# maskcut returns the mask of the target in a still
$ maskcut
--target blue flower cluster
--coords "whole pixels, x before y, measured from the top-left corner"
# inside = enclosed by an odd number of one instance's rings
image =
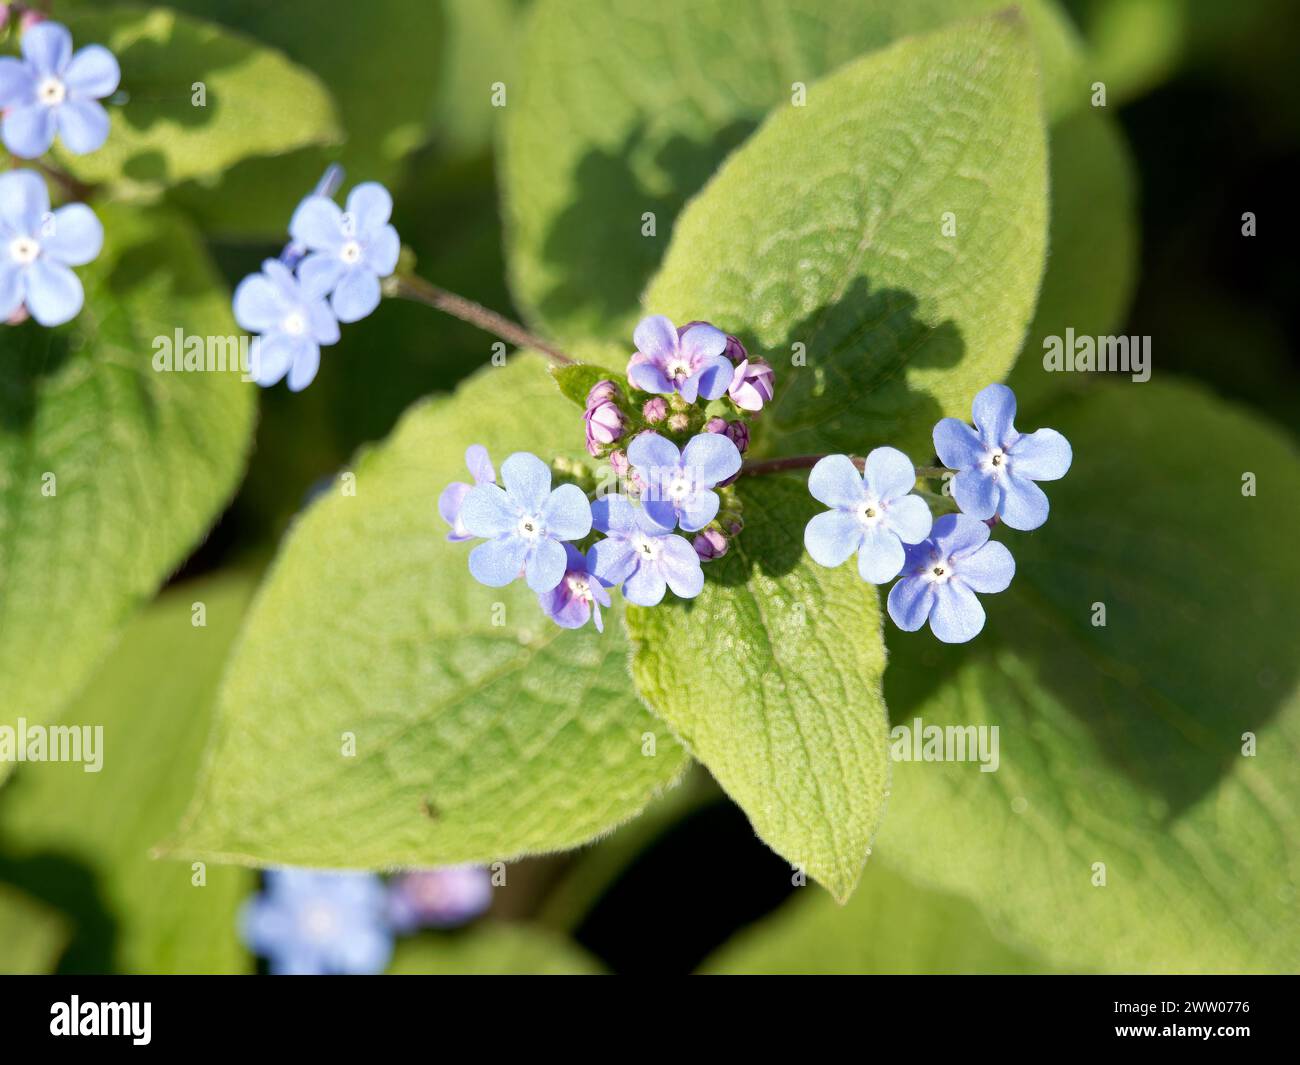
[[[17,158],[37,159],[51,148],[57,133],[69,153],[82,156],[103,146],[111,127],[108,114],[98,101],[116,91],[120,76],[117,60],[106,48],[95,44],[73,52],[72,34],[56,21],[23,22],[22,57],[0,57],[0,138],[9,152]],[[104,232],[94,212],[83,203],[70,203],[52,211],[45,181],[34,170],[18,169],[0,176],[0,321],[18,325],[28,317],[49,328],[68,322],[80,312],[84,302],[83,284],[70,267],[87,265],[101,253]]]
[[[267,871],[264,891],[247,902],[240,915],[240,931],[245,944],[255,953],[268,959],[272,975],[369,975],[383,972],[392,957],[395,934],[406,934],[422,928],[448,928],[463,924],[482,914],[490,905],[492,888],[488,870],[474,866],[457,866],[399,874],[387,883],[374,874],[290,868]]]
[[[976,594],[997,593],[1009,587],[1015,571],[1014,559],[1005,545],[990,540],[990,527],[998,521],[1016,530],[1033,530],[1047,521],[1049,500],[1035,482],[1063,478],[1073,460],[1070,444],[1052,428],[1021,435],[1014,427],[1016,400],[1011,388],[993,383],[976,395],[973,406],[974,428],[954,418],[941,419],[932,432],[937,455],[952,474],[952,495],[961,511],[932,520],[928,505],[914,493],[918,472],[904,453],[892,448],[878,448],[868,455],[859,474],[857,465],[846,455],[822,457],[809,474],[809,492],[832,510],[816,515],[805,528],[805,544],[813,560],[827,567],[839,566],[856,552],[862,579],[881,585],[899,577],[886,603],[892,620],[905,631],[916,631],[928,621],[933,634],[943,642],[958,643],[972,639],[985,625],[985,612]]]
[[[288,389],[299,392],[313,381],[319,368],[321,347],[335,344],[340,336],[339,323],[354,323],[373,313],[381,299],[380,280],[395,272],[401,245],[396,229],[390,224],[392,197],[382,185],[371,181],[353,187],[342,210],[332,198],[343,177],[341,168],[332,166],[312,193],[301,201],[289,223],[290,242],[278,260],[266,259],[261,272],[244,278],[234,292],[233,311],[240,327],[258,336],[250,369],[254,380],[265,388],[287,378]]]

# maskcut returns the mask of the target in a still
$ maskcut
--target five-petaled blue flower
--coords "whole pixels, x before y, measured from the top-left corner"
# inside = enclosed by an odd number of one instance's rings
[[[914,544],[924,540],[931,530],[931,513],[923,500],[911,493],[917,477],[911,460],[899,450],[881,446],[868,455],[861,475],[847,455],[824,456],[811,470],[808,488],[813,497],[834,509],[816,515],[805,528],[805,545],[811,557],[822,566],[837,567],[857,551],[860,576],[871,583],[884,584],[899,574],[905,562],[904,544]]]
[[[73,40],[66,26],[49,20],[27,28],[21,39],[22,58],[0,57],[0,110],[4,111],[2,139],[13,156],[36,159],[50,149],[57,131],[69,152],[79,155],[94,151],[103,145],[111,128],[108,114],[97,101],[115,92],[121,75],[117,61],[109,49],[94,44],[73,52]]]
[[[932,633],[945,643],[962,643],[974,638],[985,625],[985,612],[975,593],[997,593],[1007,589],[1015,573],[1015,561],[1004,544],[989,540],[989,525],[965,514],[945,514],[934,521],[930,537],[920,544],[907,546],[903,575],[890,591],[887,603],[890,616],[903,631],[917,631],[928,619]]]
[[[452,527],[446,536],[448,541],[456,542],[465,541],[473,538],[460,520],[460,513],[465,496],[470,492],[473,486],[462,482],[452,482],[442,492],[438,501],[438,507],[441,517]],[[469,446],[465,454],[466,464],[476,484],[495,483],[496,475],[486,448],[478,444]]]
[[[263,387],[274,385],[288,374],[288,388],[299,392],[311,383],[319,368],[321,346],[335,344],[339,338],[338,322],[325,301],[323,291],[304,284],[280,261],[267,259],[263,265],[263,272],[243,278],[235,292],[233,301],[234,315],[239,325],[249,332],[261,334],[251,366],[252,378]]]
[[[501,465],[503,488],[494,483],[479,483],[466,494],[460,510],[461,523],[470,534],[487,540],[469,554],[469,569],[479,582],[492,587],[505,586],[524,573],[529,587],[540,594],[554,589],[564,578],[568,560],[562,541],[579,540],[590,532],[592,521],[591,506],[584,492],[575,485],[565,484],[551,490],[551,469],[536,456],[522,451],[509,456]]]
[[[551,591],[539,593],[538,599],[543,612],[560,626],[566,628],[581,628],[592,619],[598,632],[603,632],[602,607],[609,608],[611,600],[603,582],[592,572],[590,559],[570,544],[564,544],[568,566],[562,579]]]
[[[42,179],[30,170],[18,170],[0,175],[0,322],[25,305],[33,318],[43,326],[55,326],[73,319],[83,306],[84,294],[81,282],[69,267],[90,263],[100,252],[103,240],[103,228],[92,210],[83,204],[70,204],[51,212],[46,187]]]
[[[292,241],[309,251],[298,267],[299,277],[315,290],[330,293],[333,312],[340,322],[351,323],[370,315],[379,304],[381,295],[379,280],[395,271],[400,251],[400,238],[390,222],[392,197],[380,183],[368,182],[357,185],[349,194],[344,212],[328,196],[313,194],[303,200],[292,217],[289,229]]]
[[[956,418],[944,418],[937,423],[932,434],[937,455],[946,466],[959,472],[953,477],[952,494],[962,511],[974,518],[987,519],[997,516],[1011,528],[1026,531],[1040,527],[1048,518],[1049,504],[1046,494],[1033,482],[1063,478],[1072,463],[1072,450],[1064,435],[1047,427],[1025,435],[1017,432],[1013,425],[1017,402],[1011,388],[995,382],[977,393],[973,403],[973,416],[977,432]]]
[[[678,525],[685,531],[698,531],[710,523],[717,514],[720,506],[719,496],[712,489],[738,472],[742,461],[738,448],[727,436],[716,433],[706,433],[694,436],[682,451],[664,437],[650,431],[639,434],[627,449],[628,460],[644,486],[640,496],[645,509],[658,525],[671,529]]]
[[[689,541],[656,522],[646,509],[636,507],[622,495],[610,495],[592,504],[593,524],[607,536],[596,542],[588,553],[592,570],[599,579],[609,584],[621,584],[626,600],[641,606],[655,606],[662,600],[667,587],[681,598],[695,598],[703,588],[703,574],[699,556]]]
[[[249,900],[240,916],[241,933],[250,949],[269,960],[272,975],[366,975],[382,973],[392,955],[393,937],[387,921],[388,893],[379,877],[369,874],[293,869],[267,871],[265,892]]]
[[[665,316],[655,315],[643,319],[636,327],[633,337],[637,350],[629,362],[627,374],[631,384],[642,391],[659,394],[679,392],[687,402],[694,403],[697,399],[714,400],[726,393],[732,381],[734,366],[724,354],[727,347],[727,336],[712,325],[701,323],[689,326],[680,337],[674,324]]]

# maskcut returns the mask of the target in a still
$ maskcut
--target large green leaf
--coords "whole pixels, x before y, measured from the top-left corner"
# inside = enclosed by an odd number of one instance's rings
[[[67,921],[58,911],[24,893],[0,882],[0,941],[4,946],[0,956],[0,975],[39,975],[53,972],[59,957],[66,946],[68,935]]]
[[[86,182],[111,184],[117,193],[141,195],[190,179],[221,174],[248,156],[280,154],[307,145],[334,142],[340,137],[329,93],[318,79],[268,46],[215,25],[162,8],[119,7],[107,12],[98,5],[69,12],[65,18],[78,46],[97,42],[111,49],[119,60],[126,103],[109,106],[113,124],[107,143],[95,153],[74,157],[56,147],[55,154],[71,172]],[[206,106],[193,105],[193,86],[200,81],[205,85]]]
[[[818,507],[798,479],[741,481],[746,528],[727,555],[708,564],[705,588],[697,600],[626,611],[634,648],[633,675],[644,698],[746,813],[759,836],[776,851],[822,883],[842,902],[853,891],[881,815],[888,786],[887,719],[880,686],[885,661],[877,594],[850,566],[831,571],[811,563],[803,549],[803,528]]]
[[[855,62],[810,89],[808,105],[781,108],[733,155],[680,217],[662,269],[649,288],[645,305],[678,321],[707,317],[775,360],[779,394],[764,418],[767,442],[779,434],[783,452],[842,450],[860,453],[880,442],[928,456],[931,426],[943,415],[966,415],[974,392],[1008,373],[1029,324],[1043,268],[1047,215],[1046,150],[1034,52],[1022,21],[1011,11],[909,39]],[[956,223],[955,235],[944,236],[945,214]],[[791,353],[806,355],[806,365],[792,364]]]
[[[495,590],[475,584],[465,567],[468,545],[447,543],[433,504],[447,482],[469,479],[461,458],[468,443],[484,443],[498,463],[516,449],[549,456],[582,443],[581,416],[555,389],[538,357],[483,370],[454,396],[423,403],[410,410],[386,444],[362,454],[355,465],[355,496],[341,480],[297,522],[259,596],[224,685],[208,772],[179,849],[236,861],[334,866],[425,866],[489,860],[577,846],[631,817],[681,773],[686,757],[672,738],[641,706],[627,677],[627,651],[617,610],[608,615],[605,633],[561,630],[543,616],[523,582]],[[658,733],[654,754],[643,754],[644,733]],[[355,736],[355,757],[343,756],[344,733]]]
[[[116,650],[81,696],[57,718],[62,725],[102,727],[102,768],[91,774],[79,763],[25,764],[0,796],[0,877],[18,878],[28,890],[53,900],[75,917],[78,926],[67,966],[76,970],[169,973],[250,972],[253,963],[236,936],[236,911],[253,884],[247,870],[207,867],[199,886],[192,865],[154,860],[148,852],[183,814],[208,734],[217,684],[226,654],[253,591],[251,578],[224,576],[186,584],[167,593],[130,625]]]
[[[45,719],[77,691],[131,612],[151,596],[204,534],[242,476],[253,425],[255,386],[240,381],[238,372],[154,372],[155,338],[238,336],[226,293],[191,230],[166,211],[102,207],[106,246],[98,260],[84,270],[85,308],[72,323],[51,331],[31,322],[0,330],[0,724]]]
[[[876,861],[872,865],[852,900],[840,908],[822,893],[799,891],[779,910],[736,935],[702,963],[702,972],[717,974],[897,974],[972,973],[981,975],[1043,971],[1043,967],[1031,957],[1012,949],[996,938],[984,917],[970,902],[952,894],[926,889]]]
[[[596,975],[603,971],[599,963],[577,945],[561,935],[550,930],[523,925],[489,922],[453,935],[426,935],[400,942],[389,970],[390,975]]]
[[[1044,420],[1070,438],[1076,458],[1067,478],[1050,486],[1052,518],[1038,533],[1004,537],[1017,559],[1016,579],[1007,594],[985,597],[989,624],[977,640],[959,649],[941,647],[925,633],[891,632],[886,691],[895,722],[1000,727],[1000,768],[988,774],[970,763],[900,762],[881,840],[892,860],[922,880],[968,895],[1018,939],[1060,965],[1122,971],[1295,971],[1300,962],[1296,901],[1300,877],[1300,707],[1295,649],[1300,558],[1285,542],[1300,491],[1300,470],[1293,444],[1243,414],[1186,385],[1118,385],[1058,404]],[[1257,477],[1257,495],[1242,494],[1246,473]],[[1255,754],[1243,754],[1246,732],[1255,735]]]
[[[781,0],[751,6],[720,0],[668,0],[650,5],[629,0],[591,4],[575,0],[538,0],[526,38],[519,77],[503,115],[504,190],[510,228],[509,257],[515,293],[528,314],[566,340],[594,334],[626,341],[638,312],[638,297],[661,259],[679,212],[723,160],[773,107],[790,103],[795,82],[808,86],[848,61],[911,34],[1007,6],[1000,0]],[[1087,105],[1087,89],[1074,32],[1053,3],[1035,1],[1022,4],[1046,73],[1048,112],[1055,118]],[[811,137],[802,147],[814,166],[835,165],[824,144]],[[655,214],[656,236],[642,236],[644,212]],[[1037,75],[1025,71],[1024,92],[1034,95]],[[819,110],[819,95],[810,91],[806,116]],[[931,150],[918,135],[917,148]]]

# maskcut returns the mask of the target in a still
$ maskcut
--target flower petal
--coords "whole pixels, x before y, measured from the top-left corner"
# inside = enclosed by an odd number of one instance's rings
[[[907,577],[896,582],[889,592],[887,603],[888,613],[898,627],[905,631],[916,631],[924,625],[929,616],[934,601],[933,586],[930,582],[919,578]]]
[[[633,340],[638,352],[663,369],[668,361],[678,350],[678,338],[675,326],[669,319],[661,315],[653,315],[640,320],[633,333]]]
[[[316,251],[337,252],[344,242],[342,215],[340,208],[328,197],[321,195],[309,195],[300,202],[290,221],[289,234],[294,241]]]
[[[504,486],[514,504],[530,515],[539,515],[551,492],[551,470],[539,457],[527,452],[515,452],[502,463],[501,472]]]
[[[664,499],[652,498],[644,494],[641,499],[642,505],[642,512],[658,526],[665,530],[671,530],[677,527],[679,515],[677,507],[672,503]]]
[[[593,525],[596,529],[607,534],[629,534],[637,528],[635,508],[629,499],[619,494],[611,494],[594,500],[591,506]]]
[[[813,497],[826,505],[840,509],[854,509],[862,503],[866,491],[863,478],[847,455],[828,455],[817,462],[809,474],[808,488]]]
[[[880,525],[864,533],[858,555],[858,565],[860,576],[866,581],[876,584],[884,584],[896,577],[902,570],[905,560],[904,548],[898,536],[890,530]]]
[[[682,530],[690,532],[701,530],[713,520],[720,508],[720,497],[714,492],[706,489],[695,492],[683,500],[677,512],[679,524]],[[656,521],[660,520],[656,515],[652,514]]]
[[[475,444],[467,448],[465,455],[466,466],[476,483],[495,482],[496,476],[488,451],[484,446]]]
[[[472,486],[463,482],[451,482],[440,494],[437,505],[440,516],[452,529],[447,535],[447,540],[458,541],[469,539],[471,535],[464,528],[459,519],[459,514],[465,498],[471,490]]]
[[[93,211],[85,204],[73,203],[55,210],[51,216],[47,234],[41,243],[43,253],[54,260],[70,266],[84,265],[94,260],[101,252],[103,241],[103,227]]]
[[[591,572],[599,579],[611,585],[621,583],[631,574],[638,564],[635,549],[627,539],[611,537],[599,540],[588,551],[588,565]]]
[[[41,75],[61,75],[69,64],[73,44],[71,32],[61,23],[49,20],[37,24],[26,29],[21,36],[21,49],[24,56]]]
[[[739,471],[742,461],[740,451],[731,439],[721,433],[702,433],[691,439],[683,450],[681,464],[697,485],[710,487],[725,481]]]
[[[654,606],[661,602],[667,589],[666,579],[656,566],[641,564],[632,572],[623,584],[623,594],[628,601],[641,606]]]
[[[669,476],[677,469],[681,462],[681,453],[675,445],[664,437],[652,431],[639,433],[627,447],[628,460],[633,467],[648,474],[652,471],[660,471],[659,477]]]
[[[1002,543],[990,540],[985,545],[959,561],[957,568],[957,577],[975,592],[984,593],[996,593],[1004,591],[1011,584],[1015,571],[1015,561],[1008,548]]]
[[[924,500],[917,496],[909,494],[883,504],[887,526],[906,544],[920,543],[929,536],[932,526],[932,518],[930,510]]]
[[[250,376],[260,387],[269,387],[279,382],[287,374],[294,358],[294,349],[290,338],[281,333],[272,333],[256,339],[250,354]]]
[[[986,617],[984,609],[974,593],[959,581],[951,580],[935,586],[934,604],[930,612],[930,629],[940,641],[947,643],[961,643],[969,641],[982,630]]]
[[[562,580],[555,588],[548,592],[539,593],[539,603],[543,611],[558,625],[564,628],[574,629],[583,627],[591,617],[591,603],[585,599],[570,595]]]
[[[294,357],[288,374],[287,385],[291,392],[303,391],[313,381],[319,369],[320,359],[320,347],[304,336],[294,337],[295,345]]]
[[[992,475],[977,469],[966,469],[958,472],[953,478],[951,487],[952,495],[961,511],[975,519],[985,520],[996,515],[1002,496],[1000,481]]]
[[[393,273],[397,265],[400,254],[400,239],[396,230],[392,225],[385,225],[370,240],[366,249],[365,261],[379,277],[386,277]]]
[[[978,434],[968,425],[957,418],[942,418],[935,426],[932,435],[936,453],[944,465],[950,469],[961,470],[977,466],[988,450]]]
[[[698,397],[710,401],[718,399],[728,392],[733,374],[733,364],[724,356],[719,355],[705,361],[692,376],[692,380],[697,382]]]
[[[629,362],[627,373],[630,384],[637,389],[654,394],[668,394],[675,391],[673,384],[669,381],[661,368],[652,361],[634,355]]]
[[[1014,437],[1014,419],[1016,412],[1016,399],[1013,391],[1004,384],[995,383],[987,386],[976,395],[972,406],[974,421],[983,441],[991,447],[1007,447]]]
[[[298,266],[298,273],[300,284],[303,290],[317,296],[323,296],[332,292],[347,271],[347,265],[335,254],[328,251],[316,251],[307,255]]]
[[[1016,475],[1036,481],[1060,479],[1068,471],[1072,462],[1072,449],[1067,439],[1057,431],[1047,427],[1031,433],[1020,436],[1007,452],[1012,461],[1011,468]]]
[[[62,79],[70,94],[76,98],[101,99],[110,95],[117,89],[120,82],[120,67],[114,54],[102,45],[93,44],[80,49],[73,55],[64,72]]]
[[[519,520],[519,509],[503,489],[491,482],[475,485],[465,496],[460,509],[460,523],[469,534],[476,537],[491,538],[514,533]]]
[[[474,548],[470,553],[468,563],[472,576],[481,583],[490,587],[502,587],[515,580],[523,568],[528,552],[529,542],[513,533],[489,540]]]
[[[379,281],[373,272],[362,265],[346,270],[333,292],[330,302],[336,318],[343,323],[352,323],[367,317],[378,307],[381,296]]]
[[[1022,531],[1029,531],[1040,527],[1046,522],[1049,512],[1049,501],[1043,490],[1032,481],[1013,472],[1009,472],[1003,476],[1003,499],[998,513],[1003,522],[1011,528]]]
[[[526,559],[526,582],[533,591],[540,593],[547,592],[559,585],[563,579],[566,569],[567,559],[562,545],[556,540],[544,537],[535,542]]]
[[[24,269],[14,262],[0,260],[0,321],[6,320],[23,304],[26,292],[25,273]]]
[[[74,155],[84,155],[98,150],[108,139],[111,124],[108,113],[97,101],[85,99],[68,99],[54,110],[59,134],[66,149]]]
[[[15,156],[28,159],[39,157],[48,151],[53,142],[56,129],[54,110],[41,104],[31,104],[14,107],[8,110],[3,120],[2,137],[5,146]]]
[[[26,305],[33,318],[40,324],[48,327],[62,324],[74,318],[82,308],[84,297],[82,284],[75,274],[67,267],[40,257],[28,266]]]
[[[930,537],[942,557],[952,557],[963,558],[977,550],[989,540],[989,527],[982,521],[965,514],[945,514],[934,520]]]
[[[12,236],[38,237],[49,211],[48,191],[44,182],[33,170],[19,169],[0,175],[0,225]]]
[[[31,68],[24,62],[13,57],[0,57],[0,109],[32,104],[35,100],[36,79]]]
[[[328,304],[322,299],[316,299],[308,304],[306,308],[310,333],[318,345],[328,346],[337,342],[340,337],[338,322]]]
[[[707,323],[697,323],[687,328],[681,336],[678,344],[680,353],[686,357],[692,366],[697,366],[701,363],[724,354],[727,344],[726,334]],[[729,360],[725,360],[729,383],[733,367]]]
[[[562,484],[551,492],[541,511],[541,516],[547,535],[558,540],[575,540],[584,537],[590,532],[592,523],[591,506],[586,494],[574,484]]]
[[[353,222],[355,236],[364,237],[377,232],[389,221],[392,211],[392,197],[384,186],[376,182],[371,181],[359,184],[352,189],[346,201],[346,210]]]
[[[833,510],[817,514],[807,524],[804,535],[805,546],[813,560],[822,566],[834,568],[846,561],[861,545],[863,538],[863,527],[853,514],[843,510]]]
[[[700,558],[691,543],[681,536],[673,535],[662,538],[661,553],[659,560],[659,570],[674,594],[683,599],[690,599],[698,596],[703,587],[704,578]]]
[[[915,467],[908,456],[894,447],[879,447],[871,451],[866,458],[863,479],[871,494],[881,501],[888,501],[905,495],[912,491],[916,483]]]

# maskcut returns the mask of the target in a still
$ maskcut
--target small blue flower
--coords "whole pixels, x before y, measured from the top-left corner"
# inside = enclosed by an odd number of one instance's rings
[[[882,585],[897,576],[905,562],[904,544],[914,544],[924,540],[931,530],[931,514],[923,499],[911,494],[917,478],[912,461],[898,449],[883,447],[874,449],[866,458],[862,475],[846,455],[827,455],[814,466],[808,479],[811,496],[835,509],[816,515],[805,528],[805,545],[813,560],[826,567],[837,567],[857,551],[859,573],[865,581]]]
[[[0,322],[25,305],[33,318],[43,326],[55,326],[73,319],[83,307],[84,293],[81,282],[69,267],[85,265],[97,257],[103,245],[103,228],[92,210],[84,204],[69,204],[51,213],[46,185],[32,170],[17,170],[0,175]]]
[[[591,507],[585,494],[576,486],[568,483],[551,490],[551,469],[535,455],[521,451],[508,457],[500,467],[505,489],[493,483],[479,483],[465,496],[460,512],[461,523],[472,536],[487,539],[469,554],[469,568],[476,580],[491,587],[505,586],[524,573],[529,587],[537,593],[549,592],[562,582],[567,568],[567,557],[562,542],[580,539],[590,532],[592,521]]]
[[[655,315],[643,319],[636,327],[633,338],[638,351],[630,358],[627,373],[630,383],[642,391],[659,394],[680,393],[687,402],[694,403],[699,398],[710,401],[719,398],[728,391],[735,369],[725,354],[728,342],[726,334],[704,322],[687,327],[680,337],[674,324],[665,316]]]
[[[465,498],[474,486],[461,482],[452,482],[442,492],[438,501],[438,508],[441,516],[452,528],[446,536],[447,540],[453,542],[465,541],[473,538],[460,520],[460,512]],[[495,483],[496,475],[487,450],[481,445],[470,445],[465,454],[466,464],[476,484]]]
[[[398,932],[407,933],[426,927],[449,928],[464,924],[486,911],[492,900],[491,876],[486,868],[472,865],[460,865],[400,874],[389,883],[389,921]]]
[[[264,262],[262,273],[245,277],[236,289],[233,300],[234,316],[241,327],[251,333],[260,333],[251,368],[253,379],[262,387],[269,387],[288,375],[288,386],[291,391],[301,391],[311,383],[319,369],[320,347],[335,344],[339,338],[338,324],[325,301],[323,292],[304,283],[279,261],[269,259]]]
[[[14,156],[36,159],[50,149],[57,131],[68,151],[78,156],[101,148],[110,131],[110,118],[97,101],[114,93],[121,77],[118,62],[110,51],[99,45],[91,45],[74,52],[71,34],[62,24],[46,20],[25,30],[21,40],[22,58],[0,57],[0,110],[4,111],[2,141]]]
[[[945,514],[934,521],[930,537],[920,544],[907,546],[902,578],[890,590],[887,605],[890,616],[903,631],[917,631],[928,619],[932,633],[945,643],[962,643],[974,638],[984,627],[985,612],[975,593],[999,593],[1008,587],[1015,573],[1015,561],[1004,544],[989,540],[988,524],[964,514]]]
[[[608,537],[597,541],[588,553],[591,570],[601,580],[611,585],[621,583],[624,596],[629,601],[640,606],[653,606],[661,602],[668,587],[680,598],[689,599],[698,595],[703,588],[703,574],[699,556],[690,542],[654,520],[645,508],[638,508],[622,495],[610,495],[592,504],[593,524]]]
[[[314,194],[303,200],[293,215],[289,229],[292,240],[309,251],[297,269],[300,277],[316,290],[331,293],[331,305],[338,320],[345,323],[355,322],[371,314],[381,301],[380,279],[394,273],[401,246],[396,229],[389,223],[393,199],[383,186],[372,181],[353,187],[343,212],[328,196]]]
[[[387,922],[388,896],[382,881],[375,875],[302,869],[268,870],[265,891],[247,902],[240,916],[241,936],[252,951],[268,959],[274,975],[365,975],[382,973],[391,958],[393,939]]]
[[[564,544],[568,566],[562,579],[556,587],[548,592],[539,593],[539,603],[544,613],[562,627],[571,629],[584,627],[589,620],[593,620],[597,632],[604,632],[600,607],[610,608],[611,600],[604,583],[591,571],[589,559],[570,544]]]
[[[1018,433],[1013,426],[1017,403],[1012,389],[995,382],[978,393],[973,402],[973,416],[977,432],[956,418],[944,418],[937,423],[932,434],[937,455],[946,466],[958,472],[953,479],[952,495],[963,512],[982,521],[997,516],[1011,528],[1026,531],[1040,527],[1048,518],[1049,504],[1046,494],[1033,482],[1063,478],[1072,463],[1072,450],[1064,435],[1048,427],[1029,434]]]
[[[695,436],[682,451],[664,437],[650,431],[639,434],[627,449],[628,459],[644,486],[641,495],[643,506],[656,523],[670,529],[679,524],[683,531],[697,531],[709,524],[717,514],[720,506],[719,496],[711,489],[738,473],[742,461],[740,452],[733,441],[723,434],[706,433]]]

